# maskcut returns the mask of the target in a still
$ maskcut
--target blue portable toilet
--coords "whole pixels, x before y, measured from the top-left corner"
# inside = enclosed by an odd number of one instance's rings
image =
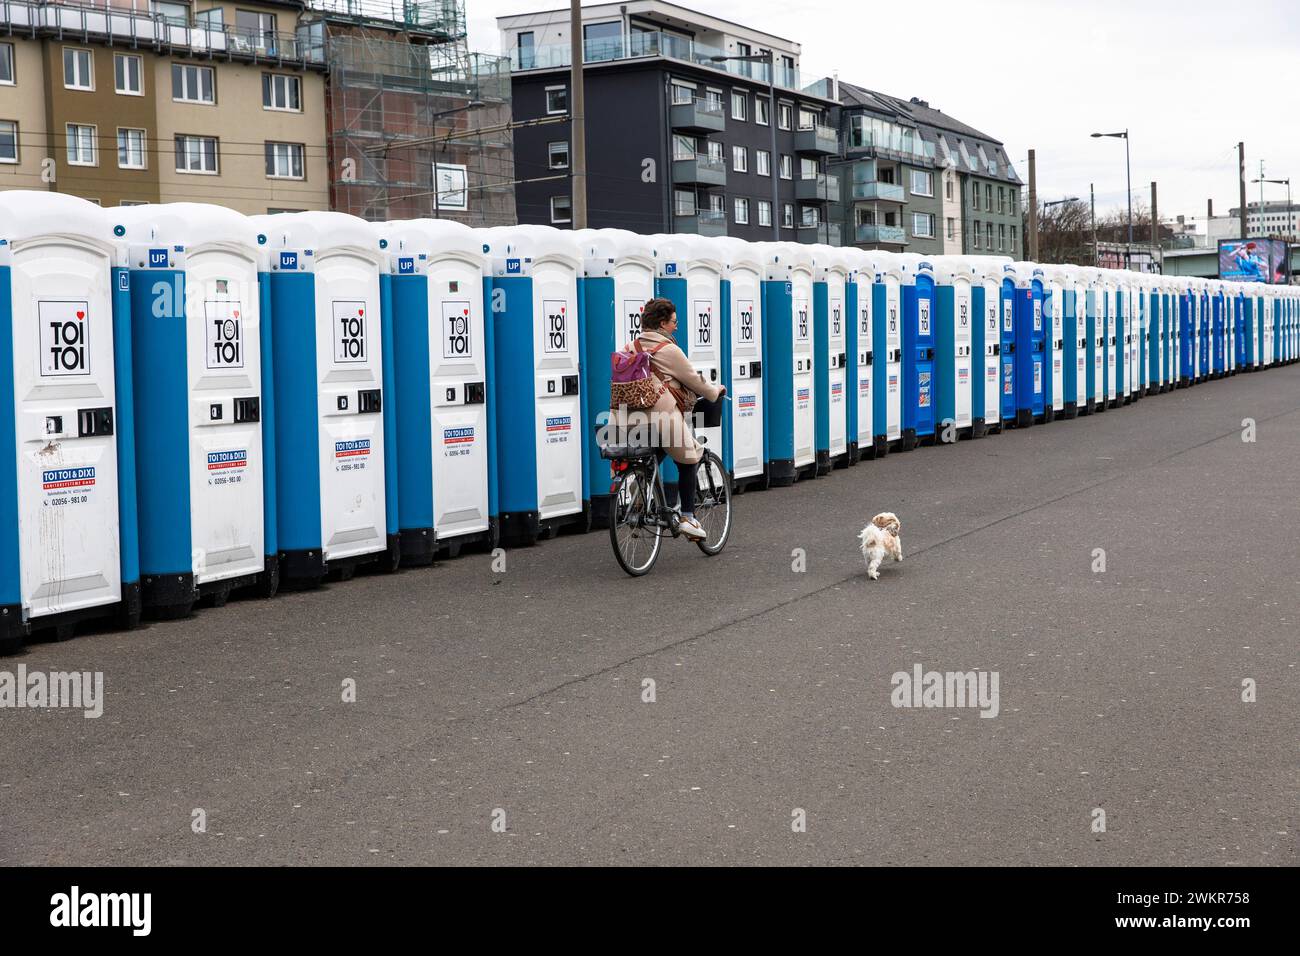
[[[1125,396],[1124,401],[1131,404],[1141,398],[1141,319],[1139,274],[1131,270],[1119,270],[1119,276],[1122,292],[1122,319],[1124,334],[1125,373],[1123,379]]]
[[[815,476],[815,427],[813,403],[814,324],[812,319],[813,263],[807,248],[793,243],[756,243],[763,269],[763,318],[766,427],[765,444],[771,485],[788,486],[801,477]]]
[[[1157,273],[1143,276],[1142,294],[1146,319],[1145,337],[1145,375],[1144,394],[1148,396],[1157,394],[1160,388],[1161,364],[1160,346],[1161,320],[1159,287],[1160,277]]]
[[[588,357],[582,366],[582,388],[587,397],[592,426],[584,432],[585,499],[589,501],[592,527],[608,527],[612,465],[599,454],[601,432],[610,420],[608,397],[610,393],[610,355],[636,339],[641,333],[641,316],[647,302],[654,297],[654,241],[649,237],[618,229],[591,229],[575,231],[583,262],[579,285],[583,331],[583,354]]]
[[[584,457],[586,429],[595,427],[588,414],[588,397],[581,387],[582,325],[577,283],[582,266],[581,248],[572,233],[543,226],[522,225],[479,230],[491,271],[489,319],[493,325],[492,379],[494,384],[498,505],[500,536],[502,543],[532,545],[543,535],[554,536],[562,526],[589,531],[590,516]],[[598,408],[608,405],[608,395],[593,397]]]
[[[1165,334],[1164,350],[1165,356],[1164,390],[1169,391],[1179,387],[1180,377],[1181,347],[1181,280],[1176,277],[1166,277],[1163,282],[1162,295],[1162,323]]]
[[[1114,404],[1123,405],[1130,402],[1131,377],[1130,372],[1131,350],[1131,323],[1128,310],[1129,302],[1127,283],[1128,271],[1120,269],[1106,269],[1104,281],[1107,285],[1114,353],[1113,383],[1114,387]]]
[[[1178,289],[1179,329],[1179,387],[1185,387],[1194,383],[1196,371],[1196,326],[1197,298],[1190,278],[1182,278],[1179,283]]]
[[[1002,429],[1014,426],[1016,421],[1016,358],[1015,309],[1017,278],[1017,271],[1014,263],[1004,263],[1000,268],[1001,274],[999,291],[1001,315],[1001,365],[1000,378]]]
[[[849,465],[848,431],[849,403],[846,392],[848,359],[846,306],[849,264],[841,249],[816,243],[807,247],[813,258],[814,276],[813,286],[815,423],[816,456],[819,475],[829,473],[832,467],[840,468]]]
[[[363,219],[336,212],[304,212],[251,218],[269,258],[269,273],[262,278],[269,288],[275,422],[276,499],[275,512],[281,577],[310,587],[329,573],[347,578],[361,565],[376,564],[394,571],[400,558],[396,493],[396,445],[387,420],[394,417],[391,318],[381,305],[381,277],[388,269],[377,228]]]
[[[78,621],[107,617],[128,628],[139,622],[141,604],[137,538],[132,382],[132,319],[125,245],[116,219],[93,203],[57,192],[0,192],[0,396],[6,408],[0,416],[0,440],[13,456],[0,481],[0,653],[14,652],[31,633],[51,632],[59,639],[71,636]]]
[[[222,605],[234,590],[252,586],[262,597],[275,594],[279,575],[276,540],[273,370],[267,296],[258,279],[265,257],[250,219],[225,207],[188,203],[124,207],[113,212],[129,245],[134,375],[134,407],[137,456],[150,467],[138,469],[139,541],[144,611],[162,617],[186,616],[200,597]]]
[[[979,372],[983,373],[983,357],[975,354],[974,341],[982,316],[975,306],[976,269],[971,259],[954,256],[942,256],[935,259],[934,277],[936,281],[934,327],[935,349],[934,374],[934,403],[938,442],[954,441],[972,434],[975,393],[979,391],[982,411],[983,381],[973,368],[973,363],[979,361]],[[983,341],[982,328],[977,333]]]
[[[1080,408],[1080,414],[1088,415],[1105,410],[1104,387],[1104,365],[1105,361],[1104,326],[1101,313],[1102,299],[1100,292],[1100,269],[1095,267],[1079,267],[1078,272],[1081,289],[1076,307],[1079,314],[1082,327],[1082,335],[1085,340],[1085,380],[1084,384],[1085,402]]]
[[[1210,280],[1209,285],[1211,301],[1213,345],[1210,370],[1213,378],[1221,378],[1226,374],[1227,362],[1226,343],[1227,313],[1224,283],[1218,280]]]
[[[695,370],[705,380],[716,385],[723,380],[722,269],[721,249],[709,238],[693,235],[673,236],[673,240],[685,250],[685,301],[677,304],[679,320],[676,339]],[[696,432],[712,450],[719,451],[723,446],[723,425],[709,428],[697,428]],[[656,257],[660,256],[665,240],[656,239]]]
[[[493,324],[485,321],[485,287],[489,272],[481,238],[473,229],[449,220],[418,219],[387,223],[380,229],[387,251],[387,324],[392,332],[393,376],[388,388],[395,411],[389,444],[396,451],[397,532],[403,566],[428,565],[440,553],[454,558],[466,544],[495,548],[498,540],[492,364]]]
[[[1016,262],[1004,268],[1007,274],[1014,277],[1015,373],[1016,427],[1025,427],[1044,420],[1046,385],[1045,355],[1046,337],[1043,309],[1045,278],[1041,265],[1029,262]]]
[[[1207,381],[1210,375],[1211,325],[1212,319],[1208,280],[1199,277],[1194,284],[1194,293],[1197,299],[1197,376],[1199,381]]]
[[[921,442],[934,441],[936,420],[934,404],[935,391],[934,382],[936,348],[935,327],[936,284],[932,261],[927,257],[914,254],[903,253],[898,255],[902,271],[902,358],[901,362],[902,400],[902,450],[909,450]]]
[[[765,406],[764,393],[762,285],[763,273],[759,255],[752,244],[733,238],[714,239],[723,266],[721,286],[724,384],[730,400],[724,403],[723,462],[737,490],[768,487],[764,434]]]
[[[874,322],[874,265],[867,253],[852,247],[845,247],[842,251],[848,270],[846,286],[846,341],[848,360],[846,392],[849,396],[849,416],[848,435],[850,463],[875,456],[874,429],[875,377]]]
[[[1063,277],[1057,266],[1047,264],[1043,267],[1044,309],[1043,321],[1046,338],[1045,347],[1044,420],[1049,422],[1064,415],[1065,404],[1064,377],[1064,288]]]
[[[1245,296],[1241,284],[1236,282],[1227,282],[1227,297],[1231,306],[1231,344],[1229,350],[1229,374],[1236,375],[1243,369],[1246,353],[1246,315]]]
[[[1062,363],[1063,371],[1064,418],[1075,418],[1086,406],[1087,364],[1087,345],[1084,321],[1084,311],[1086,307],[1086,292],[1078,266],[1066,265],[1055,267],[1061,291],[1062,336],[1064,344]]]
[[[1011,260],[1004,257],[964,256],[971,268],[972,356],[972,389],[971,432],[973,438],[985,437],[991,432],[1002,430],[1001,397],[1002,339],[1001,327],[1002,309],[1001,299],[1002,267]]]
[[[1273,365],[1276,359],[1275,353],[1276,331],[1276,296],[1272,287],[1262,286],[1260,291],[1263,304],[1264,327],[1262,357],[1262,365],[1267,367]]]
[[[873,421],[875,456],[882,456],[902,442],[902,285],[904,276],[901,259],[897,254],[880,251],[867,252],[870,271],[874,273],[872,288],[872,309],[874,356],[874,390]]]
[[[1099,300],[1098,306],[1104,329],[1105,347],[1104,393],[1106,407],[1111,408],[1121,404],[1120,375],[1121,322],[1118,305],[1118,289],[1114,269],[1103,268],[1099,270],[1098,294]]]

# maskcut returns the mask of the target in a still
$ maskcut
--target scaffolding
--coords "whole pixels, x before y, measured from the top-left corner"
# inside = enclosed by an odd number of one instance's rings
[[[374,221],[428,217],[452,219],[474,226],[508,225],[516,222],[511,121],[511,84],[508,58],[468,52],[463,4],[457,0],[308,0],[320,23],[313,31],[324,45],[326,56],[332,208]]]

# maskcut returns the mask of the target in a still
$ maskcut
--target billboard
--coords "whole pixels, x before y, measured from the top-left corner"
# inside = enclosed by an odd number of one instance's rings
[[[1289,253],[1286,241],[1274,239],[1219,240],[1218,250],[1220,279],[1275,284],[1286,284],[1289,280]]]

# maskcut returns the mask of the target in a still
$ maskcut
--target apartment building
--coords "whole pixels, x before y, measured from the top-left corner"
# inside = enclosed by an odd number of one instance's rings
[[[775,239],[840,244],[840,229],[828,213],[839,197],[839,181],[827,175],[826,159],[839,151],[838,135],[829,120],[836,105],[832,80],[801,74],[800,47],[795,42],[661,0],[633,0],[627,3],[586,6],[582,10],[586,110],[588,226],[623,228],[642,233],[683,232],[760,241]],[[511,52],[514,107],[515,135],[516,203],[520,222],[571,225],[569,90],[570,68],[570,12],[566,9],[498,17],[502,48]]]
[[[218,202],[246,213],[329,208],[329,179],[326,154],[325,65],[323,51],[305,27],[303,2],[260,0],[248,3],[174,0],[7,0],[0,4],[0,188],[48,189],[81,196],[106,206],[169,201]]]

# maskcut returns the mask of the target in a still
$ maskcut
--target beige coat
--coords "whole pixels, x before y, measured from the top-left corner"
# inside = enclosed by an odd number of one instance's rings
[[[717,399],[722,392],[722,388],[705,380],[694,368],[685,354],[672,338],[655,331],[645,330],[639,338],[643,350],[648,351],[663,343],[668,343],[650,357],[653,370],[671,385],[712,401]],[[664,449],[677,464],[697,464],[702,457],[703,449],[686,427],[683,415],[678,409],[673,395],[665,388],[654,407],[648,411],[649,422],[655,433],[654,444]],[[624,424],[635,427],[637,422],[634,416],[647,414],[631,412]],[[623,349],[630,352],[634,346],[629,342]]]

